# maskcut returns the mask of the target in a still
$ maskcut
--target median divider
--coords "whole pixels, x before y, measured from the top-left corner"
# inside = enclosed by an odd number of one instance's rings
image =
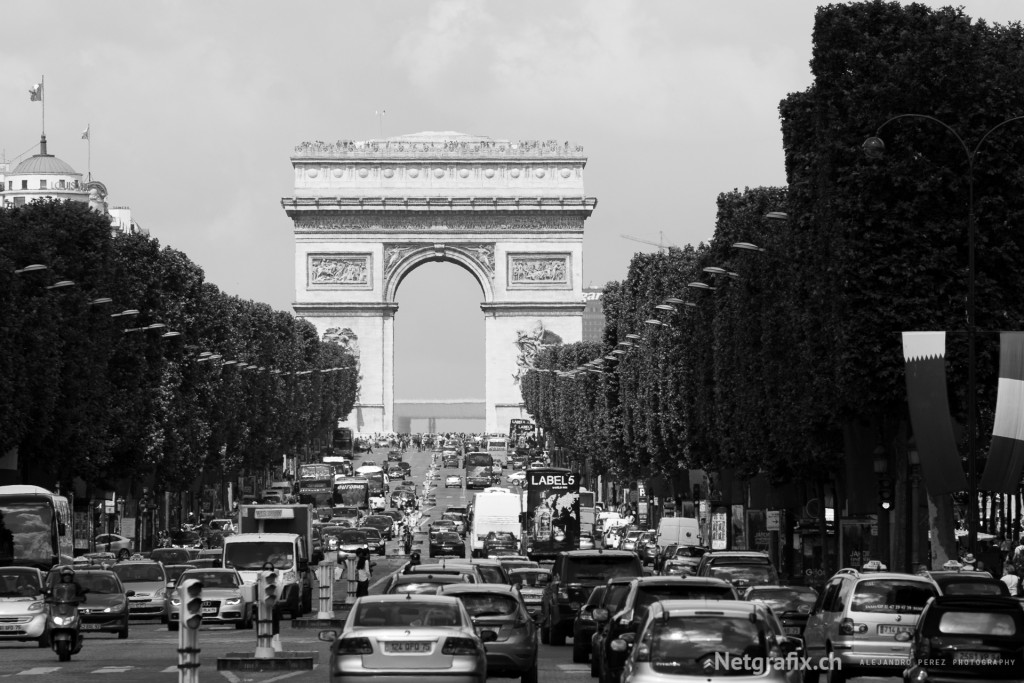
[[[257,643],[255,653],[230,653],[217,659],[217,671],[279,671],[312,670],[319,659],[319,653],[315,651],[282,651],[279,636],[274,631],[274,613],[278,599],[277,572],[267,564],[260,574],[257,583],[258,590],[257,601],[258,614],[256,631]]]
[[[317,569],[318,591],[318,610],[315,616],[295,618],[291,620],[291,628],[296,629],[340,629],[344,626],[348,604],[347,599],[343,611],[336,610],[334,600],[334,588],[335,580],[339,578],[347,578],[348,573],[347,566],[355,564],[355,555],[344,553],[338,553],[338,562],[326,561],[321,562]]]

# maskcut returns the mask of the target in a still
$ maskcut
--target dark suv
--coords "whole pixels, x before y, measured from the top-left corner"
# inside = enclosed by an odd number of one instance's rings
[[[914,633],[902,633],[896,638],[911,640],[911,664],[904,674],[905,680],[977,681],[982,680],[1021,680],[1024,676],[1024,614],[1018,600],[1001,596],[964,595],[935,597],[929,601],[920,615]]]
[[[592,640],[594,667],[601,683],[619,682],[626,657],[621,653],[613,651],[611,643],[626,633],[637,633],[646,620],[649,608],[653,603],[663,600],[739,600],[738,595],[730,583],[724,580],[710,577],[652,577],[633,578],[620,602],[611,609],[594,609],[594,618],[597,623],[597,632]]]
[[[565,644],[566,635],[571,635],[573,626],[578,610],[587,601],[592,590],[609,579],[638,577],[643,575],[643,568],[638,557],[633,552],[610,550],[577,550],[560,552],[556,557],[553,568],[551,581],[545,588],[542,607],[541,643],[560,646]]]
[[[580,610],[574,624],[573,631],[573,663],[585,663],[590,659],[592,639],[597,629],[598,625],[593,616],[593,609],[610,609],[621,602],[630,587],[631,578],[610,579],[606,584],[596,586],[587,602]]]

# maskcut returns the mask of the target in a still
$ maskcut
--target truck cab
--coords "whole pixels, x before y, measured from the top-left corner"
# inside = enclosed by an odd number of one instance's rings
[[[278,600],[274,608],[277,615],[287,611],[293,618],[299,617],[312,609],[312,577],[309,565],[309,550],[305,538],[297,534],[279,533],[245,533],[226,537],[224,541],[223,566],[236,569],[247,584],[257,584],[261,572],[272,567],[277,572]]]

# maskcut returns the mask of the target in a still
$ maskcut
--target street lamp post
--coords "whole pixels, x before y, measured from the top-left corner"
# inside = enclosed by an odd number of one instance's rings
[[[978,505],[977,472],[976,376],[976,347],[975,296],[976,272],[975,267],[976,227],[974,203],[974,175],[975,161],[979,150],[991,134],[1016,121],[1024,120],[1024,116],[1012,117],[988,129],[980,138],[972,149],[952,127],[934,116],[910,113],[893,116],[881,124],[876,130],[875,135],[866,139],[862,147],[868,156],[878,158],[885,152],[885,144],[879,136],[883,128],[895,121],[905,119],[920,119],[938,124],[954,137],[964,152],[967,161],[968,201],[968,288],[967,311],[968,363],[967,405],[968,435],[968,508],[967,512],[968,534],[968,549],[972,554],[977,553],[977,530]]]

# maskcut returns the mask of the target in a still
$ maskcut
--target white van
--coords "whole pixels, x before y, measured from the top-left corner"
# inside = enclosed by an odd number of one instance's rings
[[[522,511],[522,494],[512,492],[506,488],[490,487],[475,495],[473,503],[472,525],[470,531],[471,557],[481,557],[484,540],[489,532],[510,532],[518,539],[522,539],[521,515]]]

